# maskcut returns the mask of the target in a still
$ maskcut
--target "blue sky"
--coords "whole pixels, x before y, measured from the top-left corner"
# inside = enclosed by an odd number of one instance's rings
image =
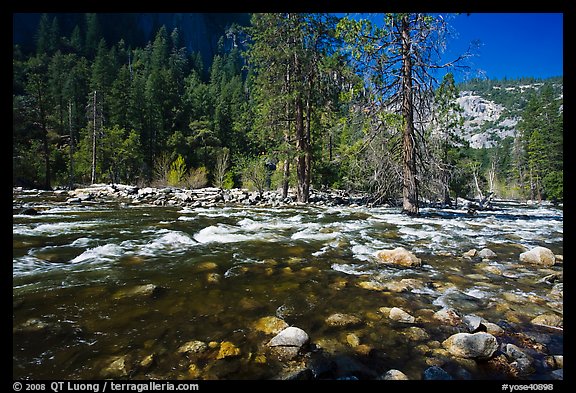
[[[475,57],[469,59],[471,69],[471,76],[476,76],[476,72],[481,70],[487,78],[494,79],[528,77],[544,78],[563,75],[563,14],[559,13],[473,13],[469,15],[464,14],[458,15],[450,20],[450,24],[458,36],[448,41],[448,52],[459,53],[467,48],[469,43],[474,40],[479,40],[481,44]],[[455,75],[457,81],[464,79],[466,75]]]

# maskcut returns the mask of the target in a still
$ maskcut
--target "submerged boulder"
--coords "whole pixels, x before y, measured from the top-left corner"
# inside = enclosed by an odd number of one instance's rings
[[[418,267],[422,266],[421,258],[418,258],[411,252],[402,247],[398,247],[392,250],[382,250],[378,251],[375,255],[378,261],[382,263],[389,264],[400,267]]]
[[[336,313],[331,315],[325,320],[326,324],[332,327],[348,327],[361,325],[363,323],[361,319],[354,315],[340,313]]]
[[[253,328],[258,331],[262,332],[265,334],[277,334],[284,329],[288,327],[288,324],[283,320],[277,317],[273,316],[267,316],[259,319],[253,324]]]

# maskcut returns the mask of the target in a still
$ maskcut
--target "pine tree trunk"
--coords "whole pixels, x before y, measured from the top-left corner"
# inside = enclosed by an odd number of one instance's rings
[[[283,199],[287,198],[288,194],[289,187],[290,167],[290,159],[286,158],[284,162],[283,168],[283,172],[282,193],[282,197]]]
[[[408,17],[406,15],[402,20],[402,113],[404,121],[403,140],[403,212],[413,216],[419,214],[418,188],[416,174],[416,161],[414,139],[413,103],[412,88],[412,60],[410,55],[411,45]]]
[[[307,151],[308,151],[308,142],[307,144],[304,122],[303,104],[302,99],[298,97],[295,103],[295,123],[296,139],[297,161],[297,198],[298,202],[307,202],[309,195],[309,183],[306,182],[309,177],[307,166],[307,162],[309,159]]]

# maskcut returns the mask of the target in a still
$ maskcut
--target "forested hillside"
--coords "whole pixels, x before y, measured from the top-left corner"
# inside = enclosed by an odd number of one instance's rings
[[[216,42],[213,58],[207,60],[190,46],[190,32],[160,24],[153,27],[149,40],[141,40],[138,31],[114,25],[114,34],[107,34],[111,21],[103,14],[76,15],[72,29],[69,14],[65,26],[59,14],[42,14],[31,46],[13,45],[13,184],[47,189],[102,182],[160,186],[246,188],[297,189],[298,200],[306,202],[310,189],[327,187],[372,193],[376,202],[395,202],[408,191],[425,200],[451,203],[456,196],[478,197],[493,192],[500,197],[563,199],[563,142],[562,79],[507,81],[472,81],[456,86],[450,72],[441,80],[430,79],[430,89],[414,95],[414,111],[400,111],[400,101],[406,109],[406,85],[387,86],[387,77],[401,66],[375,57],[374,42],[356,42],[362,31],[373,26],[329,15],[311,14],[253,14],[247,27],[229,23],[208,39]],[[471,148],[464,126],[475,119],[459,104],[464,91],[502,107],[495,120],[478,125],[477,134],[507,124],[511,131],[487,147]],[[435,22],[430,19],[402,17],[407,32]],[[426,68],[414,68],[413,81],[428,75]],[[408,151],[415,153],[406,159],[406,140],[416,142]],[[414,120],[406,121],[407,113],[414,113]],[[398,43],[387,42],[391,49]]]

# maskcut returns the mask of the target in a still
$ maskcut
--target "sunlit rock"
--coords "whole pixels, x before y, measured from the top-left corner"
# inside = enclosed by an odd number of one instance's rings
[[[494,323],[488,322],[483,322],[483,324],[486,328],[486,332],[495,336],[499,336],[503,335],[505,331],[498,325]]]
[[[488,248],[484,248],[478,252],[477,256],[483,259],[492,259],[497,257],[497,254]]]
[[[402,247],[398,247],[392,250],[382,250],[378,251],[375,255],[378,261],[382,263],[389,264],[400,267],[418,267],[422,266],[422,261],[411,252]]]
[[[393,320],[398,322],[410,324],[415,323],[415,317],[411,315],[405,311],[397,307],[393,307],[390,311],[389,314],[389,318]]]
[[[548,266],[553,266],[556,260],[555,256],[551,250],[547,248],[538,246],[530,250],[520,254],[519,260],[522,262],[541,265]]]
[[[201,262],[197,264],[194,265],[194,270],[200,272],[202,271],[215,270],[218,266],[215,262],[207,261],[203,262]]]
[[[488,359],[495,353],[498,348],[498,343],[496,337],[488,333],[482,332],[476,333],[458,333],[451,336],[442,343],[443,347],[447,349],[453,356],[476,359]]]
[[[218,353],[216,359],[221,359],[235,357],[239,356],[241,354],[241,350],[232,343],[228,341],[225,341],[220,344],[220,348]]]
[[[385,380],[409,380],[409,379],[404,373],[400,371],[395,369],[391,369],[386,372],[380,379]]]
[[[346,341],[349,346],[350,344],[350,347],[355,348],[359,346],[360,344],[360,340],[358,336],[356,334],[352,333],[348,333],[346,336]]]
[[[547,326],[558,327],[562,327],[563,325],[563,318],[555,314],[550,313],[546,313],[538,316],[532,319],[531,322],[534,324]]]
[[[462,318],[456,310],[452,308],[443,308],[435,313],[433,316],[434,318],[447,324],[451,326],[457,326],[462,323]]]
[[[281,360],[290,360],[296,357],[300,351],[309,341],[309,336],[305,331],[295,326],[285,328],[281,331],[269,341],[267,345],[271,348],[272,352]]]
[[[549,355],[551,356],[546,356],[544,360],[546,365],[551,368],[554,369],[559,369],[563,368],[563,355]]]
[[[101,371],[101,376],[104,378],[119,378],[127,376],[129,372],[129,367],[128,367],[126,355],[116,356],[112,358],[108,361],[106,365]]]
[[[476,249],[472,249],[462,254],[464,257],[471,258],[475,257],[477,253],[477,251]]]
[[[180,353],[186,353],[184,354],[193,353],[200,353],[208,349],[208,347],[206,343],[202,341],[198,340],[193,340],[187,342],[178,348],[177,352]]]
[[[277,334],[281,331],[289,326],[285,321],[281,319],[274,316],[267,316],[259,319],[253,324],[253,328],[258,331],[262,332],[266,334]]]

